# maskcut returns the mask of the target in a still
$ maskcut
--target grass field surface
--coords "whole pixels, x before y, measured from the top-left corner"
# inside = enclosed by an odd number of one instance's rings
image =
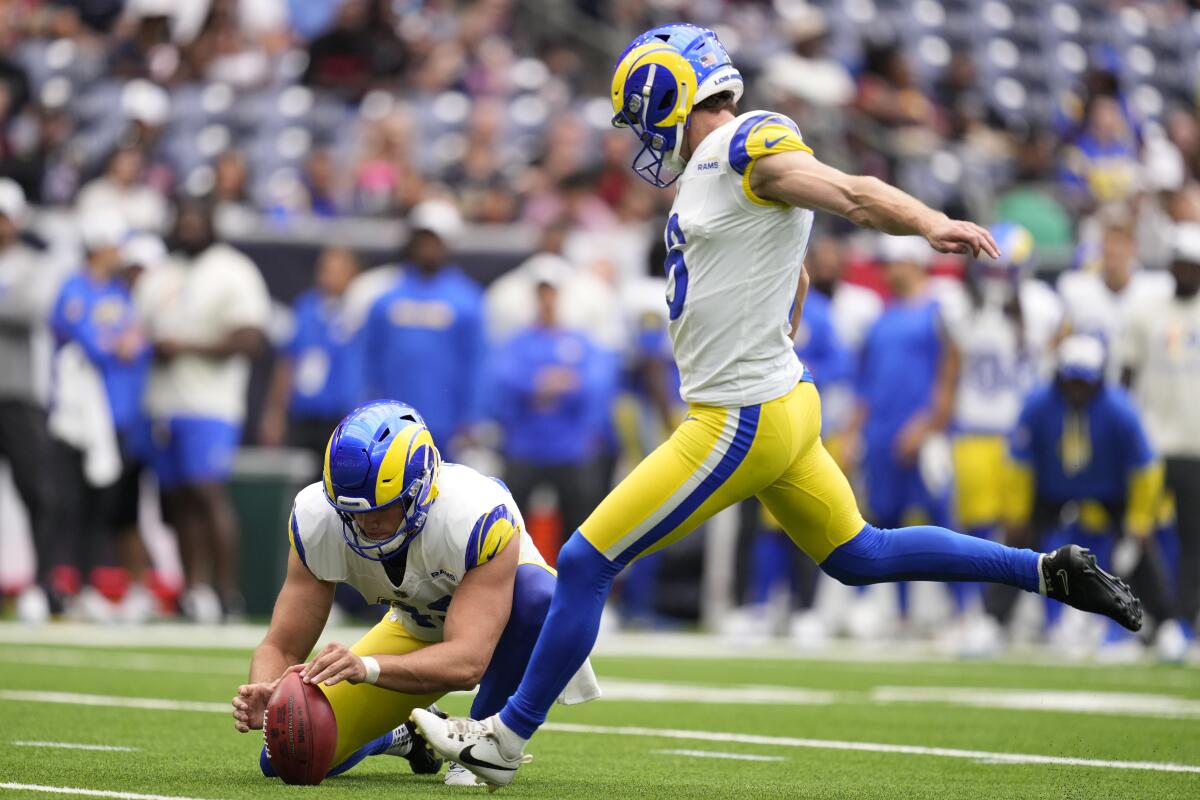
[[[940,800],[994,798],[1200,798],[1200,669],[1189,667],[1062,665],[1048,657],[962,662],[886,650],[797,657],[785,649],[759,650],[678,636],[670,641],[635,639],[604,648],[593,660],[607,697],[582,707],[555,707],[550,724],[528,748],[535,759],[503,794],[518,798],[925,798]],[[292,787],[262,777],[256,764],[261,737],[233,731],[228,702],[246,669],[255,631],[240,638],[194,635],[192,648],[186,630],[161,628],[171,647],[158,646],[153,631],[131,642],[103,630],[57,637],[25,636],[13,625],[0,627],[0,800],[71,795],[122,798],[161,797],[212,800],[255,797],[396,798],[486,794],[482,789],[445,787],[438,778],[413,776],[404,760],[377,756],[316,788]],[[452,695],[442,704],[452,712],[465,713],[469,698]]]

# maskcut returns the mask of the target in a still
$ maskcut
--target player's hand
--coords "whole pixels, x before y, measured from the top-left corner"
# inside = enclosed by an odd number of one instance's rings
[[[361,658],[353,653],[346,646],[332,641],[304,668],[303,678],[306,683],[316,684],[321,683],[331,686],[344,680],[354,683],[362,682],[366,677],[366,669]]]
[[[977,258],[982,252],[993,258],[999,258],[1000,252],[991,234],[983,227],[971,222],[952,219],[941,213],[928,227],[924,235],[931,246],[939,252],[965,254]]]
[[[929,434],[929,426],[927,421],[922,415],[909,420],[901,430],[897,437],[894,451],[897,459],[902,465],[908,466],[916,463],[921,449]]]
[[[253,730],[261,730],[267,705],[279,682],[278,678],[276,681],[253,683],[239,686],[237,695],[232,699],[233,715],[235,722],[235,729],[243,733]]]

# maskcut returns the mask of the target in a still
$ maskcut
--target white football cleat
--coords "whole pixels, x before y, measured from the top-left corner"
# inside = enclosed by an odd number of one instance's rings
[[[498,736],[495,727],[497,719],[494,715],[482,721],[452,717],[444,719],[424,709],[414,709],[410,717],[430,747],[441,757],[461,765],[478,777],[493,790],[511,784],[519,767],[532,760],[531,756],[522,753],[514,758],[507,758],[501,753]]]
[[[40,625],[50,621],[51,615],[50,603],[44,590],[35,583],[26,588],[16,598],[16,614],[19,621],[25,624]]]
[[[451,762],[444,778],[444,783],[449,786],[482,787],[487,785],[479,780],[476,775],[466,768],[456,762]]]

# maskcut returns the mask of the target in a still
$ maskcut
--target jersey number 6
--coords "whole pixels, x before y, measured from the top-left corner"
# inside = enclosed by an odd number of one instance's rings
[[[665,234],[665,241],[668,252],[665,262],[668,284],[666,297],[669,309],[669,320],[674,321],[681,315],[688,286],[688,272],[684,259],[682,248],[686,241],[679,222],[678,214],[672,214],[668,221]]]

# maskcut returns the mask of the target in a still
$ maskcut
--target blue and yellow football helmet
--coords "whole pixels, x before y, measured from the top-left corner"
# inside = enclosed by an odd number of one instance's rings
[[[402,550],[422,530],[435,495],[435,486],[440,465],[440,455],[421,415],[410,406],[396,401],[381,400],[361,405],[344,418],[334,431],[327,446],[323,472],[325,498],[337,511],[343,522],[343,534],[349,547],[365,559],[382,560]],[[403,503],[404,522],[390,538],[379,540],[367,537],[355,522],[353,514],[383,509],[395,503]]]
[[[679,153],[694,104],[720,92],[731,91],[736,102],[743,92],[743,79],[713,31],[694,25],[680,23],[656,27],[640,35],[628,46],[619,59],[612,80],[613,126],[631,128],[643,144],[631,166],[639,176],[658,187],[671,186],[685,166]],[[664,179],[663,166],[674,174]]]
[[[965,276],[968,287],[980,296],[1002,304],[1016,295],[1021,280],[1033,270],[1035,243],[1032,234],[1023,226],[1009,222],[999,222],[988,228],[1000,250],[1000,258],[992,259],[985,255],[969,261]]]

